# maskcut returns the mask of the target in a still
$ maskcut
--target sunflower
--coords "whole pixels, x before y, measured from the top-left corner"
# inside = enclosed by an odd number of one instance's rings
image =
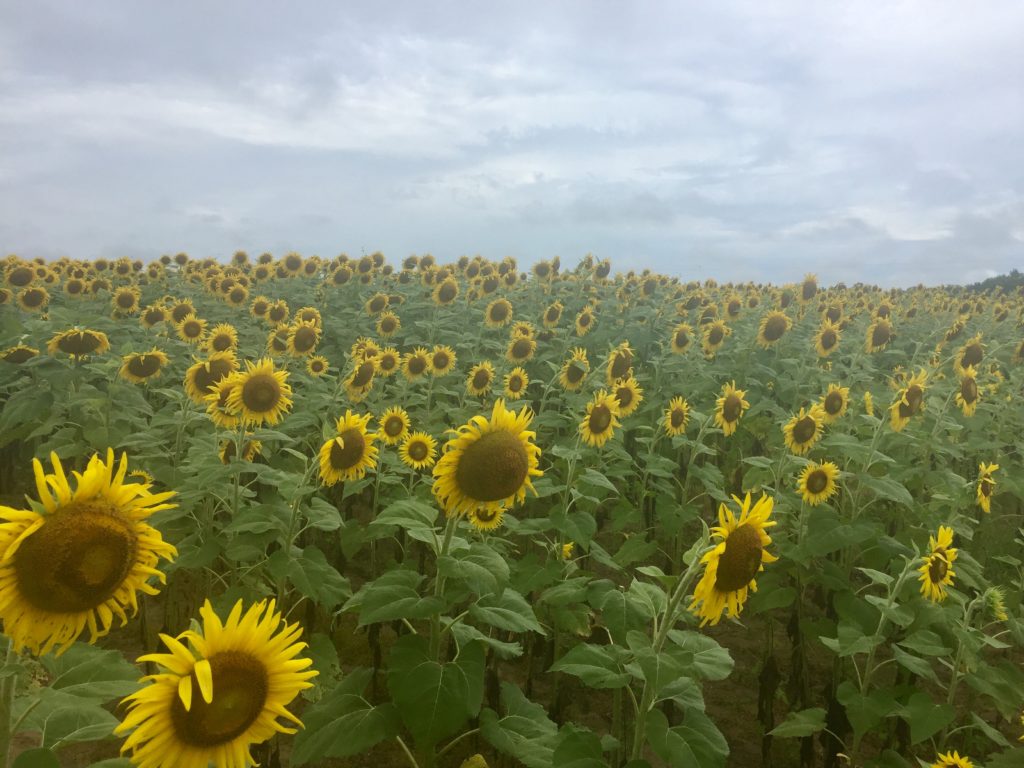
[[[932,764],[931,768],[974,768],[973,764],[969,758],[965,756],[960,756],[956,750],[945,754],[937,754],[937,761]]]
[[[448,277],[436,285],[432,293],[433,301],[437,304],[442,306],[450,304],[455,301],[459,294],[459,287],[457,282],[454,278]]]
[[[239,414],[246,425],[277,424],[293,404],[290,396],[292,391],[287,382],[288,372],[284,370],[276,371],[272,360],[264,358],[256,363],[248,361],[246,371],[231,374],[235,384],[227,403],[227,409]]]
[[[346,414],[338,419],[337,426],[338,435],[324,443],[319,453],[321,477],[325,486],[331,486],[340,481],[345,482],[363,478],[367,471],[375,468],[378,450],[374,443],[378,436],[376,432],[368,432],[366,428],[371,418],[370,414],[359,416],[346,409]]]
[[[154,347],[148,352],[125,355],[122,359],[122,364],[118,374],[127,381],[134,383],[144,383],[161,375],[163,367],[168,364],[169,358],[164,352]]]
[[[764,564],[778,560],[765,549],[772,541],[766,532],[767,528],[776,525],[775,521],[769,520],[773,507],[773,499],[763,494],[751,509],[751,497],[748,492],[743,501],[733,495],[734,501],[741,506],[739,519],[723,502],[719,507],[719,526],[712,528],[712,538],[720,540],[715,547],[701,558],[701,563],[705,565],[704,573],[694,591],[690,610],[701,619],[701,626],[708,624],[717,625],[726,610],[731,617],[738,617],[750,591],[756,591],[756,574],[764,569]]]
[[[316,307],[306,306],[308,307],[303,307],[296,311],[294,316],[297,321],[304,322],[311,322],[322,329],[322,317],[320,312]]]
[[[616,397],[605,390],[599,390],[587,405],[585,415],[579,426],[579,432],[585,442],[590,446],[601,447],[612,437],[615,428],[621,425],[617,417],[619,413],[619,405]]]
[[[725,436],[730,436],[737,430],[738,423],[744,412],[751,405],[744,399],[746,391],[736,389],[734,381],[723,386],[722,394],[716,401],[717,410],[714,419],[716,425],[722,429]]]
[[[494,381],[495,373],[493,365],[488,361],[484,361],[472,367],[466,381],[466,389],[469,394],[476,396],[483,396],[490,392]]]
[[[979,474],[976,485],[976,499],[978,504],[986,514],[991,512],[991,502],[992,496],[995,490],[996,483],[993,477],[994,472],[999,470],[999,465],[994,463],[988,464],[982,462],[979,466]]]
[[[348,397],[353,402],[361,402],[372,389],[376,371],[376,362],[374,358],[361,359],[357,358],[354,367],[344,383]]]
[[[140,322],[146,329],[151,328],[164,323],[168,320],[169,314],[167,309],[162,306],[153,304],[147,307],[143,310],[140,316]]]
[[[226,376],[210,387],[204,398],[208,414],[215,425],[223,429],[234,429],[242,422],[238,412],[230,408],[228,404],[231,394],[238,382],[231,376]]]
[[[529,378],[525,370],[521,367],[517,367],[504,376],[504,394],[511,400],[516,400],[520,399],[528,386],[529,382]]]
[[[178,324],[188,316],[196,314],[196,309],[190,300],[184,299],[185,300],[176,301],[170,311],[171,315],[171,321],[176,325]]]
[[[365,302],[364,309],[367,315],[374,316],[384,312],[388,307],[390,300],[389,295],[382,293],[377,293]]]
[[[958,375],[962,375],[968,367],[972,367],[977,368],[981,363],[984,357],[984,349],[985,345],[981,342],[982,337],[981,334],[977,334],[962,346],[955,358],[955,369]]]
[[[296,729],[277,722],[281,717],[300,727],[303,723],[285,708],[299,692],[312,686],[309,680],[317,675],[309,659],[299,656],[306,644],[299,642],[301,626],[285,622],[272,601],[260,601],[244,612],[241,599],[235,604],[226,621],[222,622],[207,599],[200,611],[203,622],[202,632],[190,629],[177,638],[163,634],[159,635],[170,653],[146,654],[138,660],[156,664],[159,672],[143,679],[149,684],[122,700],[128,713],[114,731],[118,736],[129,732],[120,752],[130,752],[132,762],[142,768],[159,768],[170,765],[196,767],[209,765],[240,768],[255,764],[249,749],[279,733],[295,733]]]
[[[495,328],[499,328],[505,326],[511,321],[513,312],[512,304],[506,298],[501,298],[491,301],[487,306],[485,312],[485,323],[488,327]]]
[[[947,596],[946,587],[952,585],[955,573],[952,569],[952,564],[957,558],[957,550],[952,547],[954,533],[951,528],[944,526],[939,526],[937,537],[929,537],[929,553],[922,558],[923,562],[919,569],[922,595],[933,602],[942,602]]]
[[[596,322],[595,315],[590,307],[586,307],[578,313],[575,322],[575,329],[578,336],[583,337],[592,330]]]
[[[676,325],[672,331],[671,346],[673,353],[678,354],[684,354],[690,347],[692,343],[693,330],[688,323],[683,322]]]
[[[435,346],[429,357],[429,371],[431,375],[436,377],[445,375],[454,369],[456,361],[456,353],[450,346],[444,345],[435,345]]]
[[[532,359],[535,353],[538,344],[534,338],[527,336],[514,336],[509,342],[506,351],[506,358],[509,362],[516,363],[523,363]]]
[[[299,321],[290,327],[287,338],[288,351],[292,356],[299,357],[309,355],[315,350],[320,338],[320,328],[312,321]]]
[[[431,362],[431,355],[427,349],[420,347],[416,347],[413,351],[403,355],[401,365],[403,374],[409,381],[413,381],[428,372]]]
[[[807,409],[803,408],[784,425],[783,429],[786,446],[796,455],[805,455],[823,435],[824,416],[823,408],[816,404]]]
[[[29,287],[20,291],[17,298],[19,306],[24,310],[30,312],[41,312],[48,305],[50,297],[48,292],[45,288],[39,287]]]
[[[841,332],[838,326],[826,318],[815,335],[815,349],[819,357],[823,358],[828,356],[837,349],[841,338]]]
[[[249,295],[248,289],[244,286],[240,285],[235,285],[225,294],[225,300],[231,307],[238,307],[242,306],[247,302]]]
[[[545,328],[552,329],[558,326],[564,308],[561,302],[557,301],[547,307],[544,312],[542,318],[542,323]]]
[[[456,430],[445,446],[443,454],[433,470],[434,479],[432,490],[440,505],[448,515],[468,514],[478,508],[501,509],[523,501],[527,489],[533,490],[532,478],[543,474],[538,467],[541,450],[532,441],[536,434],[528,429],[534,414],[525,406],[517,413],[506,408],[504,400],[499,398],[495,403],[490,418],[479,414]]]
[[[378,318],[376,325],[377,333],[383,338],[389,338],[395,334],[401,327],[401,322],[399,317],[393,312],[388,311],[381,314]]]
[[[927,373],[922,369],[908,380],[906,386],[900,391],[897,399],[890,407],[890,418],[892,429],[897,432],[901,431],[909,424],[911,417],[920,413],[924,408],[924,396]]]
[[[834,462],[808,463],[798,476],[798,490],[804,502],[810,505],[815,506],[831,498],[838,490],[837,479],[839,475],[839,468]]]
[[[288,339],[292,329],[290,325],[282,323],[269,332],[267,339],[267,351],[274,357],[282,355],[288,352]]]
[[[131,315],[138,311],[139,305],[140,292],[138,288],[133,286],[124,286],[117,289],[112,296],[111,302],[114,310],[122,314]]]
[[[877,318],[867,329],[865,344],[865,349],[868,353],[872,353],[880,351],[886,347],[892,339],[894,334],[891,323],[887,319],[881,318]]]
[[[59,352],[67,354],[73,358],[79,359],[91,354],[102,354],[109,350],[110,346],[107,336],[102,332],[85,329],[72,329],[56,334],[48,343],[47,348],[49,353],[55,355]]]
[[[873,397],[871,392],[865,391],[863,401],[866,415],[870,416],[874,416],[874,410]]]
[[[611,385],[617,380],[631,376],[635,356],[628,341],[623,341],[612,352],[609,357],[606,370],[606,379],[608,384]]]
[[[266,317],[267,321],[276,326],[287,321],[289,317],[290,311],[286,301],[281,298],[271,304],[266,313]]]
[[[400,369],[400,356],[396,349],[392,347],[386,347],[380,351],[376,359],[377,373],[386,377],[394,375]]]
[[[494,530],[501,526],[503,521],[504,509],[500,508],[491,508],[483,507],[474,509],[468,513],[467,517],[472,526],[479,531],[484,532],[489,532]]]
[[[394,406],[384,411],[378,420],[380,426],[379,435],[386,444],[391,445],[399,443],[409,434],[411,423],[408,413],[399,406]]]
[[[509,335],[511,339],[524,338],[528,338],[532,339],[537,337],[536,329],[531,322],[524,320],[518,320],[512,324]]]
[[[425,469],[433,466],[436,458],[436,440],[425,432],[413,432],[406,435],[399,448],[399,456],[404,463],[414,469]]]
[[[664,412],[662,423],[666,433],[670,436],[676,436],[685,434],[686,427],[689,419],[690,407],[684,397],[676,396],[670,400],[667,408]]]
[[[261,441],[250,439],[252,434],[247,432],[242,447],[242,460],[251,463],[262,451],[262,445]],[[237,447],[235,439],[224,439],[220,443],[218,456],[222,464],[226,465],[231,463],[234,459]]]
[[[849,388],[840,386],[834,383],[830,383],[826,394],[822,396],[820,403],[823,419],[826,424],[831,424],[835,422],[844,415],[847,411],[849,403]]]
[[[726,338],[732,334],[732,330],[722,320],[716,320],[704,326],[702,342],[702,350],[706,357],[713,357],[722,346]]]
[[[0,360],[12,364],[21,364],[38,355],[39,350],[29,346],[20,344],[0,351]]]
[[[222,352],[237,349],[238,337],[237,331],[233,325],[222,323],[215,326],[210,332],[206,339],[205,344],[207,350],[211,353]]]
[[[180,338],[187,343],[193,344],[197,344],[202,341],[206,331],[207,321],[190,314],[180,321],[176,326],[177,333]]]
[[[762,317],[757,336],[757,344],[763,348],[768,349],[778,342],[792,327],[792,321],[786,314],[777,310],[772,310]]]
[[[307,370],[312,376],[321,377],[328,373],[329,367],[329,361],[325,357],[318,355],[312,355],[307,358],[306,366]]]
[[[643,390],[636,379],[632,375],[628,377],[616,380],[612,386],[611,391],[618,404],[618,416],[624,418],[636,411],[643,399]]]
[[[146,582],[151,575],[166,581],[156,567],[160,559],[171,560],[176,554],[175,548],[162,540],[160,533],[145,522],[152,513],[175,506],[167,502],[175,492],[151,493],[148,483],[124,483],[128,467],[126,453],[116,462],[113,450],[108,448],[105,462],[98,454],[91,457],[84,472],[75,474],[74,491],[55,452],[50,455],[54,473],[46,475],[40,461],[32,460],[41,512],[0,507],[0,614],[4,633],[11,638],[15,652],[26,646],[33,654],[44,655],[56,646],[63,653],[88,627],[91,642],[108,633],[115,617],[127,623],[126,608],[137,611],[137,590],[154,595],[158,591]]]
[[[184,387],[187,395],[195,403],[199,405],[203,404],[211,386],[215,385],[222,379],[236,372],[239,366],[233,351],[213,353],[208,359],[198,361],[187,369],[184,381]]]
[[[573,349],[570,358],[564,362],[559,375],[559,382],[563,389],[574,392],[580,389],[590,369],[586,349],[577,347]]]
[[[961,409],[964,416],[969,417],[974,415],[980,398],[980,393],[976,378],[976,369],[970,365],[962,369],[959,389],[956,394],[956,403]]]

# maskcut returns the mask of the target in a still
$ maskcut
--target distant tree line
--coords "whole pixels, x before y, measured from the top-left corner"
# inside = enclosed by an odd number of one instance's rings
[[[1004,292],[1011,292],[1019,290],[1024,284],[1024,274],[1016,269],[1012,269],[1009,273],[992,277],[985,280],[968,285],[966,289],[976,292],[991,292],[998,288],[1002,288]]]

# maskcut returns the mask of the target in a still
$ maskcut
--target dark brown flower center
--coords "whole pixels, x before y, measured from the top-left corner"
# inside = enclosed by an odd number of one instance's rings
[[[195,312],[194,307],[190,304],[177,304],[172,310],[172,318],[175,323],[181,322],[186,316]]]
[[[590,314],[585,313],[580,316],[578,322],[583,328],[589,325],[592,319]]]
[[[6,352],[3,357],[3,361],[14,364],[22,364],[36,355],[35,351],[28,347],[16,347]]]
[[[438,291],[438,298],[441,303],[447,303],[453,301],[457,294],[457,286],[452,282],[446,282],[441,285]]]
[[[233,367],[230,361],[225,359],[215,359],[209,361],[203,365],[198,366],[194,371],[192,375],[192,381],[196,389],[201,393],[206,393],[211,387],[233,371]]]
[[[715,325],[709,330],[708,337],[708,343],[712,346],[716,346],[721,343],[724,337],[724,328],[720,325]]]
[[[140,378],[147,378],[156,374],[160,369],[161,365],[161,361],[160,357],[154,354],[143,354],[132,357],[128,362],[127,369],[129,373]]]
[[[783,336],[787,329],[787,321],[784,315],[772,315],[766,322],[763,334],[764,339],[771,342],[777,341]]]
[[[837,341],[837,336],[834,330],[828,329],[823,332],[821,336],[821,347],[827,351],[834,347]]]
[[[678,429],[685,423],[686,417],[686,412],[679,408],[671,410],[670,419],[671,428]]]
[[[961,384],[961,395],[964,401],[968,404],[974,403],[978,398],[978,387],[975,378],[965,378]]]
[[[508,318],[510,306],[503,302],[499,302],[490,308],[490,319],[494,322],[502,322]]]
[[[268,312],[268,316],[271,321],[276,323],[284,320],[288,312],[287,308],[277,305],[270,307]]]
[[[165,320],[165,314],[163,310],[159,309],[151,309],[146,312],[144,316],[145,320],[148,325],[155,325]]]
[[[803,444],[809,441],[815,436],[817,429],[816,421],[811,416],[806,416],[797,421],[793,428],[792,433],[794,442],[798,444]]]
[[[491,382],[491,374],[485,369],[480,369],[474,375],[472,381],[472,385],[475,390],[482,390],[488,387]]]
[[[521,390],[523,386],[523,378],[517,375],[509,377],[508,386],[509,391],[513,392],[517,392]]]
[[[994,487],[994,483],[986,476],[981,479],[980,484],[980,491],[983,496],[988,497],[992,494]]]
[[[566,370],[566,380],[572,384],[576,384],[582,380],[585,374],[585,370],[574,363],[570,363]]]
[[[185,321],[182,327],[183,334],[190,339],[198,338],[202,333],[202,325],[196,320]]]
[[[891,338],[891,329],[888,323],[880,322],[873,326],[871,338],[872,347],[877,348],[883,346],[889,342]]]
[[[844,399],[841,393],[837,391],[832,391],[827,394],[824,401],[824,410],[831,416],[838,415],[841,411],[844,403]]]
[[[933,552],[929,560],[928,576],[931,582],[936,585],[942,583],[946,576],[949,570],[949,565],[944,547],[937,547]]]
[[[137,539],[132,522],[123,518],[112,508],[102,503],[89,502],[71,505],[47,516],[42,527],[23,541],[14,558],[14,568],[20,592],[30,604],[41,611],[55,613],[70,613],[91,610],[109,599],[129,574],[136,561]]]
[[[983,350],[981,345],[977,343],[973,343],[966,346],[962,355],[960,363],[961,367],[976,366],[983,360]]]
[[[102,344],[102,340],[99,336],[88,331],[74,331],[66,334],[58,340],[58,348],[67,354],[75,356],[87,355],[100,348]]]
[[[812,494],[816,495],[822,493],[828,486],[829,477],[825,470],[821,469],[815,469],[807,476],[806,485],[808,491]]]
[[[522,360],[526,358],[531,354],[533,346],[530,339],[526,338],[520,338],[513,343],[511,349],[511,356],[517,360]]]
[[[602,434],[608,430],[612,422],[613,415],[609,407],[602,403],[593,407],[588,419],[588,425],[591,432],[597,435]]]
[[[387,334],[393,333],[396,329],[396,322],[394,318],[390,317],[386,317],[381,321],[380,330],[382,333]]]
[[[427,443],[425,441],[417,439],[410,442],[407,447],[407,452],[409,456],[413,461],[420,462],[427,458],[429,451]]]
[[[127,292],[118,293],[117,300],[117,305],[122,309],[131,309],[135,304],[136,300],[134,294]]]
[[[840,318],[842,313],[840,308],[835,306],[830,306],[826,311],[825,315],[826,319],[833,323],[837,323]]]
[[[632,367],[633,356],[628,350],[617,352],[613,358],[611,368],[612,379],[622,378],[628,375]]]
[[[409,371],[412,375],[420,375],[426,370],[427,361],[421,356],[416,356],[409,359],[407,367]]]
[[[369,308],[372,313],[379,313],[387,306],[388,300],[386,297],[377,295],[370,300]]]
[[[33,308],[41,306],[44,302],[46,295],[41,289],[31,288],[23,292],[21,297],[24,305]]]
[[[623,410],[627,410],[634,400],[633,391],[631,387],[618,387],[615,395],[621,409]]]
[[[743,524],[728,535],[724,551],[720,556],[717,569],[715,589],[721,592],[732,592],[747,586],[753,580],[761,565],[763,548],[759,530],[751,524]]]
[[[362,433],[357,428],[348,428],[339,435],[341,445],[336,439],[332,444],[330,455],[331,466],[335,469],[340,470],[348,469],[358,464],[364,454],[366,443]]]
[[[242,387],[241,400],[246,409],[255,413],[265,413],[274,409],[281,400],[282,394],[280,383],[271,373],[258,373],[248,377]]]
[[[399,415],[392,415],[385,420],[384,427],[384,432],[390,437],[396,437],[401,434],[405,427],[405,422]]]
[[[210,657],[213,694],[211,702],[207,703],[201,693],[198,679],[193,671],[191,675],[192,696],[190,709],[186,710],[179,697],[175,695],[171,708],[171,720],[175,734],[182,742],[194,747],[212,747],[227,743],[241,735],[256,721],[263,709],[269,689],[268,675],[263,663],[246,651],[222,651]]]
[[[300,326],[294,333],[292,342],[296,351],[301,353],[311,351],[315,346],[317,342],[317,333],[314,328],[307,326]]]
[[[689,335],[684,329],[676,332],[674,339],[674,343],[676,347],[681,349],[686,347],[689,343]]]
[[[364,361],[356,369],[351,381],[351,385],[358,388],[366,387],[371,383],[375,372],[375,365],[370,361]]]
[[[234,304],[239,304],[246,299],[247,293],[243,287],[236,287],[232,289],[228,295],[229,300]]]
[[[911,415],[915,414],[920,410],[923,400],[923,390],[919,385],[915,384],[907,388],[905,398]]]
[[[15,287],[23,287],[28,285],[34,280],[34,273],[32,269],[28,267],[17,267],[8,273],[7,278],[8,283]]]
[[[484,502],[498,501],[514,495],[528,478],[529,463],[527,451],[520,439],[510,431],[503,429],[484,434],[465,449],[457,464],[455,479],[461,492],[473,500]]]
[[[742,414],[742,399],[734,393],[727,396],[722,407],[722,413],[723,419],[727,422],[733,422],[739,419]]]
[[[450,362],[450,358],[447,352],[434,352],[432,363],[435,370],[446,370]]]

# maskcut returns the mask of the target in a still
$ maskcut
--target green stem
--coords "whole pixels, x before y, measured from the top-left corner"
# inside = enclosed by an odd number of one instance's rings
[[[397,736],[395,738],[409,762],[413,768],[421,768],[410,750],[401,737]]]
[[[442,635],[441,626],[441,610],[431,615],[430,648],[430,657],[440,662],[440,643]],[[449,550],[456,526],[459,519],[457,515],[453,515],[448,518],[441,547],[437,556],[437,561],[446,556]],[[434,597],[442,598],[445,579],[438,569],[435,579]]]

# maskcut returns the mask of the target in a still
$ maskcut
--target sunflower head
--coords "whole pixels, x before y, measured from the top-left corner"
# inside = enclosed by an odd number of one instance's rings
[[[434,302],[439,305],[448,305],[455,301],[459,294],[459,286],[457,281],[451,277],[447,277],[435,285],[432,295]]]
[[[713,357],[723,345],[726,338],[732,334],[732,330],[722,320],[716,320],[705,325],[702,338],[702,347],[704,354],[708,357]]]
[[[977,503],[985,513],[990,513],[991,509],[991,502],[995,491],[996,485],[993,475],[999,469],[999,465],[994,463],[981,463],[979,466],[979,474],[976,486],[976,495]]]
[[[82,358],[93,354],[102,354],[109,350],[110,346],[107,336],[103,332],[85,329],[73,329],[56,334],[48,344],[48,350],[51,354],[64,353],[76,359]]]
[[[667,408],[664,413],[663,422],[664,429],[668,435],[673,436],[685,434],[685,432],[689,417],[690,407],[686,400],[681,396],[676,396],[670,400]]]
[[[833,353],[838,347],[841,336],[841,329],[830,320],[826,319],[822,324],[815,336],[815,349],[819,357],[827,357]]]
[[[865,348],[868,353],[872,353],[877,352],[885,348],[890,342],[894,336],[894,332],[891,324],[888,319],[879,317],[868,327],[866,335]]]
[[[583,337],[592,330],[596,323],[596,318],[593,311],[589,306],[580,311],[576,318],[575,325],[575,329],[578,336]]]
[[[512,304],[506,298],[499,298],[490,302],[485,309],[485,323],[488,327],[497,328],[505,326],[512,320],[513,310]]]
[[[962,369],[959,387],[956,396],[956,403],[961,409],[964,416],[970,417],[975,414],[980,397],[980,392],[977,380],[977,372],[973,366],[969,365]]]
[[[434,376],[442,376],[454,369],[456,361],[456,353],[450,346],[444,345],[436,345],[429,356],[429,372]]]
[[[205,360],[199,360],[187,369],[184,382],[184,388],[189,398],[195,403],[201,405],[205,403],[205,397],[209,393],[209,389],[220,381],[238,370],[239,365],[233,351],[213,353]]]
[[[431,362],[431,354],[424,348],[418,347],[411,352],[406,353],[402,359],[402,369],[403,373],[408,380],[412,381],[424,375],[430,370]]]
[[[556,301],[547,307],[544,312],[542,319],[542,324],[549,329],[557,327],[561,318],[564,308],[561,302]]]
[[[436,448],[437,444],[433,437],[424,432],[413,432],[406,435],[401,444],[399,451],[400,458],[407,465],[414,469],[424,469],[432,467],[435,462],[437,453]]]
[[[823,435],[824,415],[822,407],[816,404],[808,409],[803,408],[786,423],[783,428],[784,436],[787,447],[796,455],[805,455]]]
[[[476,396],[483,396],[490,392],[494,381],[495,373],[493,365],[488,361],[484,361],[472,367],[466,381],[466,389],[469,394]]]
[[[736,389],[735,382],[731,382],[723,386],[722,394],[717,400],[717,409],[715,415],[715,424],[721,428],[726,436],[730,436],[736,431],[740,419],[746,409],[750,407],[750,403],[745,400],[745,391]]]
[[[177,324],[176,329],[179,337],[184,341],[191,344],[197,344],[202,341],[206,333],[207,321],[193,314],[189,314]]]
[[[907,381],[906,386],[900,391],[897,399],[890,408],[890,419],[893,430],[898,432],[905,428],[912,417],[920,413],[924,408],[924,396],[927,373],[922,369]]]
[[[247,370],[231,374],[234,385],[227,402],[228,410],[238,414],[246,425],[258,426],[267,423],[271,425],[277,424],[291,407],[291,388],[287,381],[289,373],[284,370],[275,370],[273,360],[263,359],[255,363],[247,361]]]
[[[922,595],[933,602],[940,602],[946,599],[947,595],[946,587],[952,585],[955,574],[952,568],[953,563],[957,557],[957,550],[952,547],[954,534],[951,528],[944,526],[940,526],[937,536],[929,536],[929,553],[922,558],[922,563],[919,569]]]
[[[830,383],[827,391],[820,402],[822,416],[826,424],[830,424],[834,423],[846,413],[849,403],[849,388],[834,383]]]
[[[18,304],[25,311],[34,313],[43,311],[49,303],[50,297],[48,291],[44,288],[40,286],[33,286],[22,289],[18,294]]]
[[[577,391],[581,388],[590,368],[586,350],[582,348],[574,348],[569,359],[562,366],[559,376],[559,384],[567,391]]]
[[[380,428],[378,434],[386,444],[393,445],[402,441],[409,433],[411,421],[407,412],[399,406],[393,406],[384,411],[378,420]]]
[[[522,397],[529,383],[529,378],[525,370],[521,367],[517,367],[504,376],[504,390],[506,397],[511,400],[517,400]]]
[[[690,347],[692,343],[693,331],[690,325],[684,322],[676,325],[672,331],[671,346],[673,353],[678,354],[684,354]]]
[[[589,445],[600,448],[612,437],[615,428],[621,425],[618,419],[619,411],[619,403],[615,396],[605,390],[599,390],[587,405],[585,415],[579,426],[579,432],[583,440]]]
[[[6,363],[19,365],[26,362],[39,354],[39,350],[29,346],[20,344],[0,351],[0,360]]]
[[[632,376],[614,381],[611,391],[618,404],[618,416],[624,418],[634,413],[643,400],[643,391],[638,381]]]
[[[162,305],[150,305],[143,310],[140,316],[140,321],[143,326],[147,328],[152,328],[158,325],[164,324],[170,316],[167,310]]]
[[[168,355],[155,347],[148,352],[130,354],[123,357],[119,375],[127,381],[140,384],[159,377],[169,361]]]
[[[612,352],[608,361],[606,374],[609,385],[618,379],[622,379],[631,375],[634,362],[634,353],[628,341],[623,341]]]
[[[537,346],[537,341],[531,336],[524,336],[520,335],[512,337],[508,344],[506,352],[506,358],[509,362],[516,363],[523,363],[532,359],[535,353]]]
[[[535,433],[527,429],[533,416],[525,406],[518,414],[506,408],[503,399],[497,399],[489,418],[479,414],[460,427],[446,445],[442,456],[434,468],[433,494],[448,515],[467,514],[479,508],[502,509],[524,501],[527,488],[533,491],[532,478],[543,474],[538,467],[541,450],[533,442]]]
[[[337,435],[323,444],[320,451],[320,469],[321,477],[325,485],[330,486],[337,483],[360,479],[365,476],[366,472],[376,467],[378,450],[374,443],[379,434],[366,430],[371,417],[368,413],[360,417],[347,409],[345,415],[339,418],[337,425]]]
[[[769,348],[780,340],[792,326],[792,320],[783,312],[775,310],[769,312],[762,318],[757,335],[757,343],[764,348]]]
[[[972,761],[966,756],[960,756],[957,751],[952,751],[945,754],[937,754],[936,762],[932,764],[931,768],[974,768]]]
[[[290,328],[287,338],[287,345],[288,351],[292,356],[300,357],[312,354],[320,340],[320,328],[314,321],[303,321],[299,320]]]
[[[307,358],[306,367],[307,371],[314,377],[321,377],[327,374],[329,370],[329,361],[325,357],[318,355],[312,355]]]
[[[798,482],[798,490],[803,501],[811,506],[815,506],[830,499],[838,490],[837,480],[839,476],[838,466],[834,462],[812,463],[806,465],[799,475]]]

